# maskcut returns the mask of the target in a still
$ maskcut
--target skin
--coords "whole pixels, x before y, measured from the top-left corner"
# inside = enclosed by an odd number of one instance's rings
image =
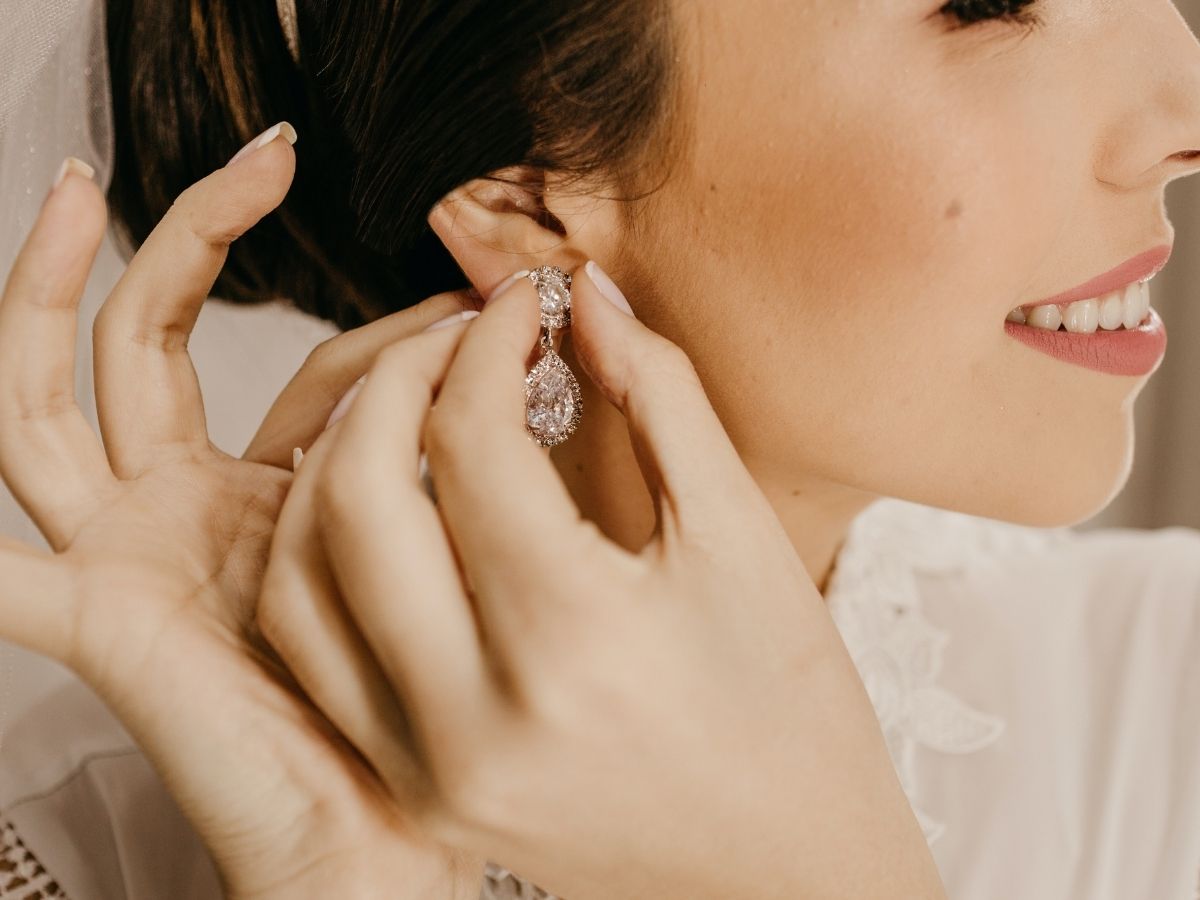
[[[700,0],[678,7],[692,141],[671,183],[646,204],[637,236],[624,230],[612,205],[547,180],[543,201],[568,229],[562,241],[473,182],[436,209],[430,219],[481,290],[530,257],[572,268],[594,255],[616,276],[645,324],[685,349],[729,435],[816,584],[823,585],[850,518],[875,495],[888,494],[1039,525],[1078,521],[1105,504],[1129,472],[1131,403],[1145,380],[1098,375],[1044,358],[1006,338],[1002,323],[1007,310],[1074,284],[1171,235],[1161,204],[1164,185],[1195,168],[1181,153],[1200,142],[1187,100],[1195,90],[1196,44],[1169,2],[1043,2],[1047,29],[1024,37],[1012,26],[994,23],[952,35],[929,17],[935,4],[909,2],[848,9],[840,0],[817,0],[802,7],[760,0],[756,9]],[[235,461],[207,457],[203,432],[192,414],[186,441],[104,427],[111,474],[93,452],[93,472],[132,499],[101,511],[28,495],[58,555],[52,560],[5,546],[6,574],[50,598],[35,621],[13,595],[6,602],[8,633],[72,663],[102,686],[167,769],[177,795],[192,798],[196,815],[229,813],[225,803],[203,808],[207,772],[186,771],[187,748],[172,747],[133,670],[105,669],[127,656],[129,635],[91,631],[83,652],[68,641],[82,609],[105,610],[103,585],[81,597],[77,572],[116,532],[103,516],[139,507],[162,509],[153,480],[179,474],[172,489],[186,493],[201,465],[211,466],[215,483]],[[315,757],[344,747],[308,714],[263,649],[246,640],[243,571],[253,571],[263,548],[258,529],[242,570],[230,548],[216,547],[209,562],[229,578],[229,589],[198,604],[189,583],[164,600],[155,559],[125,558],[130,598],[163,603],[160,621],[195,624],[182,638],[212,637],[213,653],[237,650],[225,663],[267,692],[283,738],[302,734]],[[551,456],[584,514],[625,547],[640,547],[653,528],[652,500],[633,464],[626,424],[585,381],[586,431]],[[284,479],[245,460],[246,488],[234,500],[272,495],[258,525],[269,530]],[[279,862],[279,880],[242,886],[246,896],[296,895],[307,852]],[[6,464],[6,479],[28,485],[65,483],[29,474],[46,462],[33,439]],[[421,848],[397,828],[380,859],[403,846],[440,878],[455,858],[443,848]],[[64,394],[45,371],[45,384],[30,384],[17,420],[61,424],[38,387]],[[361,804],[344,810],[345,820],[362,823],[378,787],[343,755],[344,777],[360,785]],[[146,378],[141,370],[109,380],[112,413],[138,407],[116,388]],[[295,833],[291,846],[322,846],[322,828]],[[231,869],[253,856],[249,846],[223,846]],[[313,779],[300,778],[283,788],[303,805]],[[903,93],[880,90],[897,70],[906,73]],[[193,318],[185,305],[172,326],[185,333]],[[206,507],[197,503],[186,523],[202,528]],[[347,387],[368,360],[332,379]],[[791,284],[804,285],[793,302],[779,301]],[[870,772],[891,777],[882,752]],[[48,307],[70,306],[71,286]],[[63,249],[86,254],[90,239]],[[74,445],[44,433],[54,449]],[[932,344],[930,319],[945,329]],[[68,235],[66,211],[54,233]],[[128,622],[148,608],[130,604]]]
[[[279,138],[237,164],[219,170],[183,193],[137,254],[99,312],[93,332],[96,396],[104,440],[97,438],[74,401],[75,311],[107,221],[103,193],[88,178],[72,173],[47,197],[0,296],[0,474],[46,537],[51,553],[0,536],[0,636],[61,662],[87,682],[128,729],[204,842],[229,900],[322,897],[341,891],[356,896],[476,898],[483,861],[430,841],[383,793],[382,785],[360,755],[314,707],[254,627],[255,604],[277,515],[292,480],[292,447],[309,444],[321,432],[334,404],[381,350],[464,308],[465,295],[441,295],[320,344],[277,399],[242,458],[233,458],[209,443],[198,381],[185,342],[226,256],[227,245],[282,201],[294,173],[294,150]]]
[[[822,590],[850,519],[878,494],[1034,525],[1074,524],[1101,510],[1123,486],[1133,458],[1133,403],[1148,378],[1097,373],[1046,357],[1008,337],[1002,326],[1007,312],[1080,283],[1173,236],[1163,205],[1166,183],[1198,169],[1184,153],[1200,146],[1200,49],[1169,0],[1041,0],[1042,29],[991,21],[953,32],[933,0],[876,3],[692,0],[678,5],[691,140],[669,183],[641,208],[638,235],[625,231],[610,203],[547,191],[546,204],[568,228],[566,241],[507,221],[492,249],[550,252],[567,263],[593,255],[615,277],[642,320],[686,349],[731,437]],[[582,511],[625,547],[640,546],[653,525],[652,507],[638,476],[623,423],[586,383],[581,431],[552,455]],[[507,218],[477,185],[477,209],[455,215],[484,236]],[[563,357],[576,369],[568,336]],[[887,87],[903,71],[903,91]]]

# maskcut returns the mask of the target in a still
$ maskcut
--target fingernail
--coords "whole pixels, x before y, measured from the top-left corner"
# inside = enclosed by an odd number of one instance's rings
[[[357,396],[366,380],[366,375],[364,375],[344,394],[332,411],[324,429],[327,430],[347,414],[352,405],[355,398]]]
[[[293,472],[297,471],[304,457],[303,451],[299,446],[293,449]]]
[[[72,156],[66,158],[60,167],[53,184],[52,190],[57,189],[69,173],[79,174],[89,179],[93,178],[95,174],[93,167],[78,158]]]
[[[524,269],[513,274],[503,281],[493,289],[486,299],[485,304],[497,298],[521,281],[528,278],[530,274],[530,270]]]
[[[479,315],[479,311],[473,310],[464,310],[459,312],[438,321],[425,328],[424,331],[429,331],[454,325],[462,322],[471,320]]]
[[[585,270],[602,295],[613,305],[630,316],[635,316],[625,296],[611,279],[594,260],[589,260],[585,266]]]
[[[290,123],[283,121],[269,128],[242,148],[230,161],[226,166],[230,166],[257,150],[270,143],[282,134],[289,143],[294,145],[297,141],[298,135],[294,128]]]

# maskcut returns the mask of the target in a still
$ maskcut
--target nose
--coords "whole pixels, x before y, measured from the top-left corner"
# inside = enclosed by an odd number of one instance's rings
[[[1168,182],[1200,171],[1200,44],[1172,0],[1126,0],[1114,33],[1119,36],[1108,61],[1123,60],[1117,64],[1122,71],[1120,81],[1110,82],[1117,93],[1115,101],[1121,104],[1119,115],[1114,118],[1102,144],[1106,149],[1097,165],[1097,177],[1101,181],[1123,189],[1132,190],[1163,186]]]

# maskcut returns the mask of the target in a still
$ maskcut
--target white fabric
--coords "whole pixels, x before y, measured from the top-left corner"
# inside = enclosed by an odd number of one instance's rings
[[[870,505],[854,522],[827,591],[829,608],[867,686],[899,772],[953,900],[1196,900],[1200,874],[1200,532],[1178,528],[1160,530],[1042,531],[885,499]],[[13,726],[0,767],[0,813],[11,818],[23,839],[74,900],[217,898],[206,854],[129,738],[82,685],[71,684]],[[549,896],[492,863],[482,900],[527,900]]]

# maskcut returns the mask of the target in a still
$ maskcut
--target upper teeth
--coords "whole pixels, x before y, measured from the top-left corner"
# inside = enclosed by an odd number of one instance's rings
[[[1098,330],[1132,329],[1140,324],[1148,314],[1150,305],[1149,280],[1129,284],[1124,288],[1096,298],[1065,304],[1047,304],[1031,307],[1017,307],[1006,316],[1009,321],[1049,330],[1059,330],[1060,326],[1069,332],[1092,333]]]

